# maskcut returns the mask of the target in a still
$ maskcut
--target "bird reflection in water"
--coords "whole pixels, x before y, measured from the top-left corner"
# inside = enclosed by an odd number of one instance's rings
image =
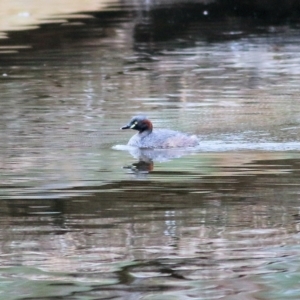
[[[129,166],[123,167],[129,169],[133,172],[138,173],[149,173],[153,171],[155,162],[164,162],[172,160],[195,152],[195,148],[185,149],[142,149],[134,147],[128,147],[127,145],[126,149],[134,158],[138,160],[138,161],[134,163]]]

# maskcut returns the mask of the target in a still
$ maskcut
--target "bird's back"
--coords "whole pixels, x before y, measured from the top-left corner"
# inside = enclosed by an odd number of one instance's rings
[[[127,145],[142,148],[164,149],[173,148],[194,147],[198,145],[198,140],[196,136],[190,136],[183,133],[167,129],[155,129],[150,133],[146,135],[139,133],[135,134],[129,141]]]

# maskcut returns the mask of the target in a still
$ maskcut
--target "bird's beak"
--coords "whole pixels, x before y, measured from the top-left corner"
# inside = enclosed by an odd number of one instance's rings
[[[128,124],[124,126],[119,129],[125,130],[123,129],[129,129],[130,128],[129,124]]]

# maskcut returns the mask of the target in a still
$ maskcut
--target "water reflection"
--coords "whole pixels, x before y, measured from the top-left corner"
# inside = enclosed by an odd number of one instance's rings
[[[117,7],[113,11],[92,13],[93,18],[86,19],[75,26],[49,24],[32,31],[10,33],[7,40],[0,40],[3,47],[14,51],[0,54],[1,117],[0,122],[0,216],[1,291],[7,299],[94,298],[151,299],[214,298],[299,299],[299,127],[299,29],[295,26],[273,26],[239,18],[223,18],[214,23],[203,15],[197,19],[195,10],[192,20],[183,16],[184,22],[168,25],[167,10],[142,12],[128,5],[124,10]],[[118,128],[132,116],[139,113],[147,113],[158,127],[196,133],[200,140],[200,146],[190,151],[115,150],[115,145],[125,144],[128,139]],[[161,28],[170,28],[170,34],[162,36]]]
[[[285,270],[292,276],[297,275],[298,234],[299,214],[297,176],[296,169],[300,159],[280,159],[279,153],[277,159],[258,161],[246,164],[237,172],[238,167],[219,163],[223,173],[211,172],[209,176],[191,175],[185,163],[185,172],[171,172],[172,165],[150,173],[147,181],[133,181],[129,179],[99,187],[90,196],[76,197],[66,200],[18,200],[1,202],[2,228],[1,258],[5,269],[3,279],[8,280],[11,275],[16,277],[23,286],[29,285],[32,280],[51,295],[59,296],[62,292],[67,299],[71,298],[73,293],[87,297],[99,296],[104,294],[108,297],[128,297],[140,292],[136,297],[184,296],[194,294],[201,298],[225,297],[230,287],[230,294],[252,293],[254,298],[256,293],[266,292]],[[284,287],[290,279],[282,279],[280,286]],[[38,292],[31,288],[29,295],[36,296]],[[259,282],[259,289],[251,290]],[[239,154],[230,153],[228,158]],[[240,161],[245,157],[240,153]]]

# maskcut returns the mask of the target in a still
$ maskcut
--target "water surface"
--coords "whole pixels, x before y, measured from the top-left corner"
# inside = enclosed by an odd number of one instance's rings
[[[36,29],[9,33],[7,40],[1,40],[2,49],[6,49],[0,56],[1,117],[0,122],[0,199],[1,229],[0,233],[1,293],[4,299],[159,299],[299,299],[299,152],[299,29],[297,24],[283,26],[236,18],[218,21],[193,18],[178,29],[176,22],[163,34],[158,34],[165,26],[159,15],[140,11],[135,6],[116,7],[112,10],[95,12],[83,20],[75,15],[68,22],[43,25]],[[148,114],[156,127],[172,128],[197,135],[201,142],[197,149],[178,151],[128,151],[123,148],[133,132],[118,130],[136,113]]]

